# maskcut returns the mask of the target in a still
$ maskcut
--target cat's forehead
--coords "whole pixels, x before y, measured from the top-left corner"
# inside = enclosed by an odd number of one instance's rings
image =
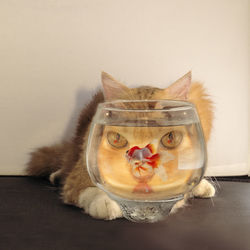
[[[155,87],[147,86],[142,86],[135,88],[131,89],[131,91],[134,97],[137,97],[133,99],[142,99],[140,100],[147,99],[154,99],[155,94],[161,91],[161,89]]]

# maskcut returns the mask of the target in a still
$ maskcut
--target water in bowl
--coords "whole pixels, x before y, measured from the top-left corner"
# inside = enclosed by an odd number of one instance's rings
[[[189,191],[198,183],[204,174],[206,162],[205,146],[200,139],[200,135],[202,131],[199,123],[181,122],[173,125],[167,126],[147,120],[136,122],[131,121],[117,124],[97,123],[93,126],[88,155],[89,165],[95,166],[91,177],[98,186],[111,195],[125,199],[137,201],[160,201],[179,196]]]

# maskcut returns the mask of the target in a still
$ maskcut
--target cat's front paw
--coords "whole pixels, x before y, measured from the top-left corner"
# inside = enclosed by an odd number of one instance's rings
[[[185,207],[186,205],[185,199],[181,199],[183,200],[180,200],[174,204],[174,205],[171,209],[170,213],[171,215],[177,213],[180,209]]]
[[[215,187],[209,182],[205,179],[204,179],[193,189],[192,194],[193,192],[193,196],[201,198],[210,198],[215,196],[215,191],[216,193]]]
[[[99,219],[112,220],[117,218],[122,217],[122,212],[118,204],[114,201],[109,198],[106,193],[99,189],[95,187],[89,187],[80,193],[78,201],[78,206],[84,209],[85,212],[95,218]]]

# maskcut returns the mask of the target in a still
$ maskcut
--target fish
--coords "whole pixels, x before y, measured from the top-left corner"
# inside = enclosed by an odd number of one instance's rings
[[[164,164],[174,159],[173,155],[166,151],[166,152],[157,153],[157,146],[156,148],[157,142],[148,143],[145,147],[141,148],[137,146],[133,146],[133,147],[126,151],[126,155],[125,156],[129,163],[132,169],[132,174],[138,179],[148,179],[154,175],[155,174],[159,176],[162,180],[162,181],[166,181],[167,179],[167,173],[163,165]]]

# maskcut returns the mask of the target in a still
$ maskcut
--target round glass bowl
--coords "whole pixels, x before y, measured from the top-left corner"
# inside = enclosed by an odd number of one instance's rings
[[[105,192],[120,205],[125,218],[138,222],[154,222],[164,219],[169,213],[172,207],[178,200],[182,199],[184,194],[192,190],[200,181],[204,174],[206,163],[206,148],[203,133],[195,106],[190,102],[167,100],[135,100],[131,101],[125,100],[118,100],[99,104],[97,111],[93,119],[90,131],[87,150],[87,166],[90,177],[94,184]]]

